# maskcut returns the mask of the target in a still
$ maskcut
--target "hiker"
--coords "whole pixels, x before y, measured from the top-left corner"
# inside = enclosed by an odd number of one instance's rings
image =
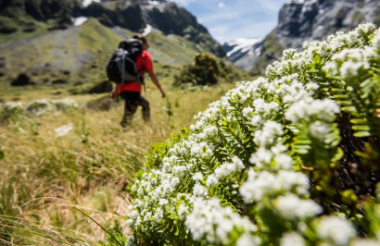
[[[142,83],[137,81],[134,82],[118,83],[115,88],[111,94],[111,98],[116,98],[119,94],[125,101],[124,115],[120,124],[124,128],[130,123],[136,111],[138,106],[142,106],[142,114],[144,121],[149,122],[150,120],[150,109],[149,102],[141,95],[142,87]],[[141,54],[137,56],[136,64],[137,70],[140,71],[140,76],[142,80],[146,71],[153,82],[160,91],[162,95],[162,99],[166,97],[165,92],[161,86],[157,77],[153,69],[153,64],[151,56],[148,51],[149,46],[146,38],[139,34],[134,34],[133,39],[141,40],[143,46],[143,50]]]

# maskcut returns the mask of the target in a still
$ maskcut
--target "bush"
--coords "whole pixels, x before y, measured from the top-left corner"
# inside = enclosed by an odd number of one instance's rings
[[[159,245],[330,245],[335,246],[380,245],[380,187],[376,190],[376,185],[380,178],[379,140],[380,134],[380,31],[371,24],[365,24],[348,33],[339,32],[328,37],[326,41],[307,43],[303,52],[299,53],[292,49],[284,51],[281,60],[267,67],[266,76],[251,82],[242,82],[197,117],[198,122],[190,127],[192,132],[187,138],[178,140],[169,150],[163,150],[160,167],[141,174],[131,189],[135,197],[127,222],[133,231],[136,242],[152,241]]]
[[[183,83],[191,83],[195,85],[218,84],[218,79],[219,71],[217,63],[214,57],[209,54],[204,53],[198,54],[195,58],[195,63],[184,66],[180,72],[179,76],[175,76],[175,85],[179,85]]]
[[[190,83],[193,85],[214,85],[218,83],[218,79],[222,78],[229,82],[240,78],[240,75],[232,67],[222,60],[215,59],[212,55],[205,53],[200,53],[195,58],[195,63],[186,65],[181,69],[179,76],[175,76],[175,80],[174,85],[178,86],[182,84]]]

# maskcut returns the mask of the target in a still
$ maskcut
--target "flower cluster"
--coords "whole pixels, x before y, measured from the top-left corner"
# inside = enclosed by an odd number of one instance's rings
[[[323,210],[321,205],[312,199],[312,195],[324,189],[328,179],[317,178],[341,158],[339,146],[339,128],[335,121],[342,111],[355,112],[352,107],[361,112],[368,109],[368,105],[361,106],[360,102],[347,109],[334,93],[338,91],[361,93],[363,86],[356,86],[354,77],[358,78],[380,61],[380,32],[371,24],[363,24],[350,33],[339,32],[328,37],[326,41],[305,44],[305,51],[297,53],[294,49],[284,51],[283,57],[268,67],[265,76],[253,81],[241,82],[218,101],[211,104],[206,111],[196,116],[197,122],[189,127],[193,132],[185,139],[180,140],[168,150],[168,154],[162,161],[160,170],[151,170],[143,174],[131,188],[136,197],[127,221],[137,237],[165,243],[174,243],[184,245],[200,242],[209,245],[326,245],[341,246],[356,245],[363,241],[355,238],[355,229],[349,221]],[[309,170],[313,170],[316,177],[315,184],[321,181],[317,188],[311,184]],[[380,98],[378,90],[365,90],[366,94],[373,98]],[[369,245],[379,239],[365,241]]]

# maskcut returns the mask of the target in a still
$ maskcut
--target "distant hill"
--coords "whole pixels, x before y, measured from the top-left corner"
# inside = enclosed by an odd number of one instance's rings
[[[105,71],[105,67],[110,57],[120,41],[132,36],[134,32],[118,27],[109,28],[102,25],[97,19],[89,18],[82,26],[70,27],[64,30],[57,30],[19,41],[13,43],[0,46],[0,84],[4,85],[8,85],[20,74],[27,74],[33,83],[38,84],[82,84],[103,82],[106,78]],[[154,29],[147,37],[150,44],[150,52],[154,61],[154,65],[161,74],[159,76],[168,76],[172,68],[179,67],[193,60],[196,54],[204,51],[194,43],[176,35],[170,35],[166,36],[160,31]]]
[[[0,0],[0,84],[8,85],[21,74],[26,74],[32,84],[53,84],[58,83],[79,84],[105,80],[105,66],[112,53],[122,39],[129,38],[136,32],[142,32],[148,24],[152,27],[152,32],[147,36],[151,46],[150,50],[157,68],[164,68],[162,74],[168,76],[168,68],[182,65],[192,61],[197,53],[208,52],[220,57],[225,57],[226,53],[223,47],[211,37],[206,28],[199,24],[194,16],[184,9],[171,2],[161,1],[135,1],[117,0],[113,1],[69,0]]]
[[[100,1],[82,0],[0,0],[0,33],[5,34],[13,34],[14,38],[20,39],[41,32],[67,28],[73,25],[73,18],[82,17],[92,17],[97,19],[104,25],[108,27],[113,27],[118,26],[135,32],[139,32],[148,24],[161,31],[166,35],[171,34],[178,35],[196,43],[215,55],[221,57],[225,57],[225,52],[222,46],[210,36],[209,32],[205,27],[198,23],[196,18],[190,13],[183,8],[178,6],[174,2],[158,1],[134,0],[104,0]],[[9,41],[15,41],[11,38],[1,37],[0,44]]]
[[[239,58],[236,62],[237,66],[240,60],[249,60],[245,64],[246,69],[250,68],[256,71],[264,71],[266,66],[272,61],[279,58],[283,49],[294,48],[301,50],[304,42],[314,40],[320,40],[340,30],[346,31],[355,28],[359,23],[371,22],[380,25],[380,1],[376,0],[291,0],[284,5],[279,14],[279,22],[277,26],[262,42],[258,47],[255,43],[252,48],[257,51],[254,56],[248,53],[244,56]]]

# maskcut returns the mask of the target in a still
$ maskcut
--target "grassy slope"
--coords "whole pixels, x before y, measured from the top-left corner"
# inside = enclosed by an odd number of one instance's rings
[[[14,43],[5,48],[1,49],[1,57],[5,57],[6,61],[5,77],[0,77],[0,85],[2,89],[0,93],[0,98],[12,94],[17,94],[18,88],[15,89],[10,87],[10,81],[22,72],[26,72],[32,76],[32,80],[43,86],[48,81],[50,82],[57,79],[65,79],[71,84],[79,82],[95,84],[106,80],[105,67],[108,60],[120,41],[125,38],[130,37],[133,33],[125,29],[117,28],[117,30],[112,30],[102,25],[96,19],[91,19],[79,27],[73,27],[69,29],[61,31],[55,31],[42,35],[34,37]],[[173,73],[168,71],[168,65],[175,68],[192,61],[198,50],[194,49],[195,45],[179,37],[172,38],[168,38],[159,32],[155,31],[148,36],[150,43],[150,51],[155,61],[156,71],[163,75],[168,74],[161,80],[167,80],[170,84]],[[47,88],[42,88],[38,86],[35,88],[27,88],[26,90],[32,90],[43,91]],[[64,75],[61,71],[70,71],[71,75]],[[53,88],[62,88],[62,86],[53,86]]]
[[[1,161],[0,178],[0,216],[13,214],[25,218],[36,219],[50,226],[57,226],[75,230],[86,235],[89,239],[103,239],[104,235],[99,228],[74,210],[73,205],[84,207],[86,212],[100,222],[108,221],[112,218],[124,221],[123,216],[127,213],[128,195],[125,191],[125,186],[131,183],[137,170],[141,168],[144,161],[144,155],[149,149],[151,144],[164,141],[173,132],[178,132],[181,126],[188,126],[193,120],[193,115],[202,110],[206,109],[209,103],[219,98],[232,84],[214,88],[207,91],[187,92],[171,89],[166,90],[175,115],[170,119],[163,109],[166,105],[167,101],[160,98],[158,91],[149,87],[145,95],[151,103],[152,115],[152,123],[147,125],[142,122],[140,111],[136,115],[132,125],[127,132],[123,132],[119,125],[123,108],[122,103],[110,112],[98,112],[86,110],[74,112],[47,115],[40,117],[23,117],[15,119],[12,124],[0,126],[0,146],[5,155],[5,159]],[[54,129],[73,122],[75,129],[67,135],[59,139],[55,138]],[[91,95],[73,96],[76,101],[85,102],[96,97]],[[82,143],[88,133],[88,144]],[[24,233],[16,230],[21,236],[26,237]],[[13,242],[21,244],[20,239]]]
[[[1,161],[0,178],[0,231],[4,222],[1,217],[5,215],[15,215],[23,218],[36,220],[49,227],[54,226],[77,230],[91,240],[104,239],[104,233],[94,224],[73,209],[73,205],[83,207],[94,218],[101,222],[108,222],[112,219],[123,221],[129,200],[125,187],[133,181],[135,173],[143,166],[145,154],[153,143],[162,142],[173,132],[178,132],[181,126],[189,126],[197,112],[206,109],[209,103],[218,99],[233,84],[227,84],[204,91],[183,91],[170,87],[173,77],[182,65],[193,61],[195,55],[199,52],[195,44],[173,35],[168,38],[155,30],[148,37],[156,71],[167,92],[174,114],[170,120],[163,108],[168,105],[166,100],[162,100],[156,88],[147,80],[147,94],[143,94],[150,101],[152,112],[152,123],[147,125],[142,122],[140,111],[136,115],[133,124],[127,132],[123,132],[119,125],[123,110],[122,102],[110,112],[101,112],[86,110],[47,115],[39,117],[21,117],[13,119],[9,124],[0,125],[0,150],[4,152],[5,158]],[[12,77],[22,71],[39,73],[32,78],[38,82],[62,78],[67,79],[72,83],[81,81],[90,84],[105,80],[104,67],[109,57],[121,39],[129,37],[134,33],[120,28],[109,29],[92,19],[82,26],[62,31],[55,31],[28,39],[1,50],[1,56],[6,57],[8,70],[12,72]],[[12,100],[28,101],[39,98],[60,98],[69,96],[82,104],[105,95],[84,95],[72,96],[67,91],[73,85],[57,85],[14,88],[7,86],[9,81],[2,79],[1,84],[0,97],[7,101]],[[55,138],[53,129],[73,122],[75,129],[63,138]],[[37,238],[17,229],[10,234],[19,234],[24,238]],[[70,76],[61,74],[61,70],[71,70]],[[20,244],[31,243],[20,239],[14,240]],[[87,139],[88,145],[82,142]],[[44,242],[35,245],[46,245]],[[49,62],[49,67],[44,66]]]

